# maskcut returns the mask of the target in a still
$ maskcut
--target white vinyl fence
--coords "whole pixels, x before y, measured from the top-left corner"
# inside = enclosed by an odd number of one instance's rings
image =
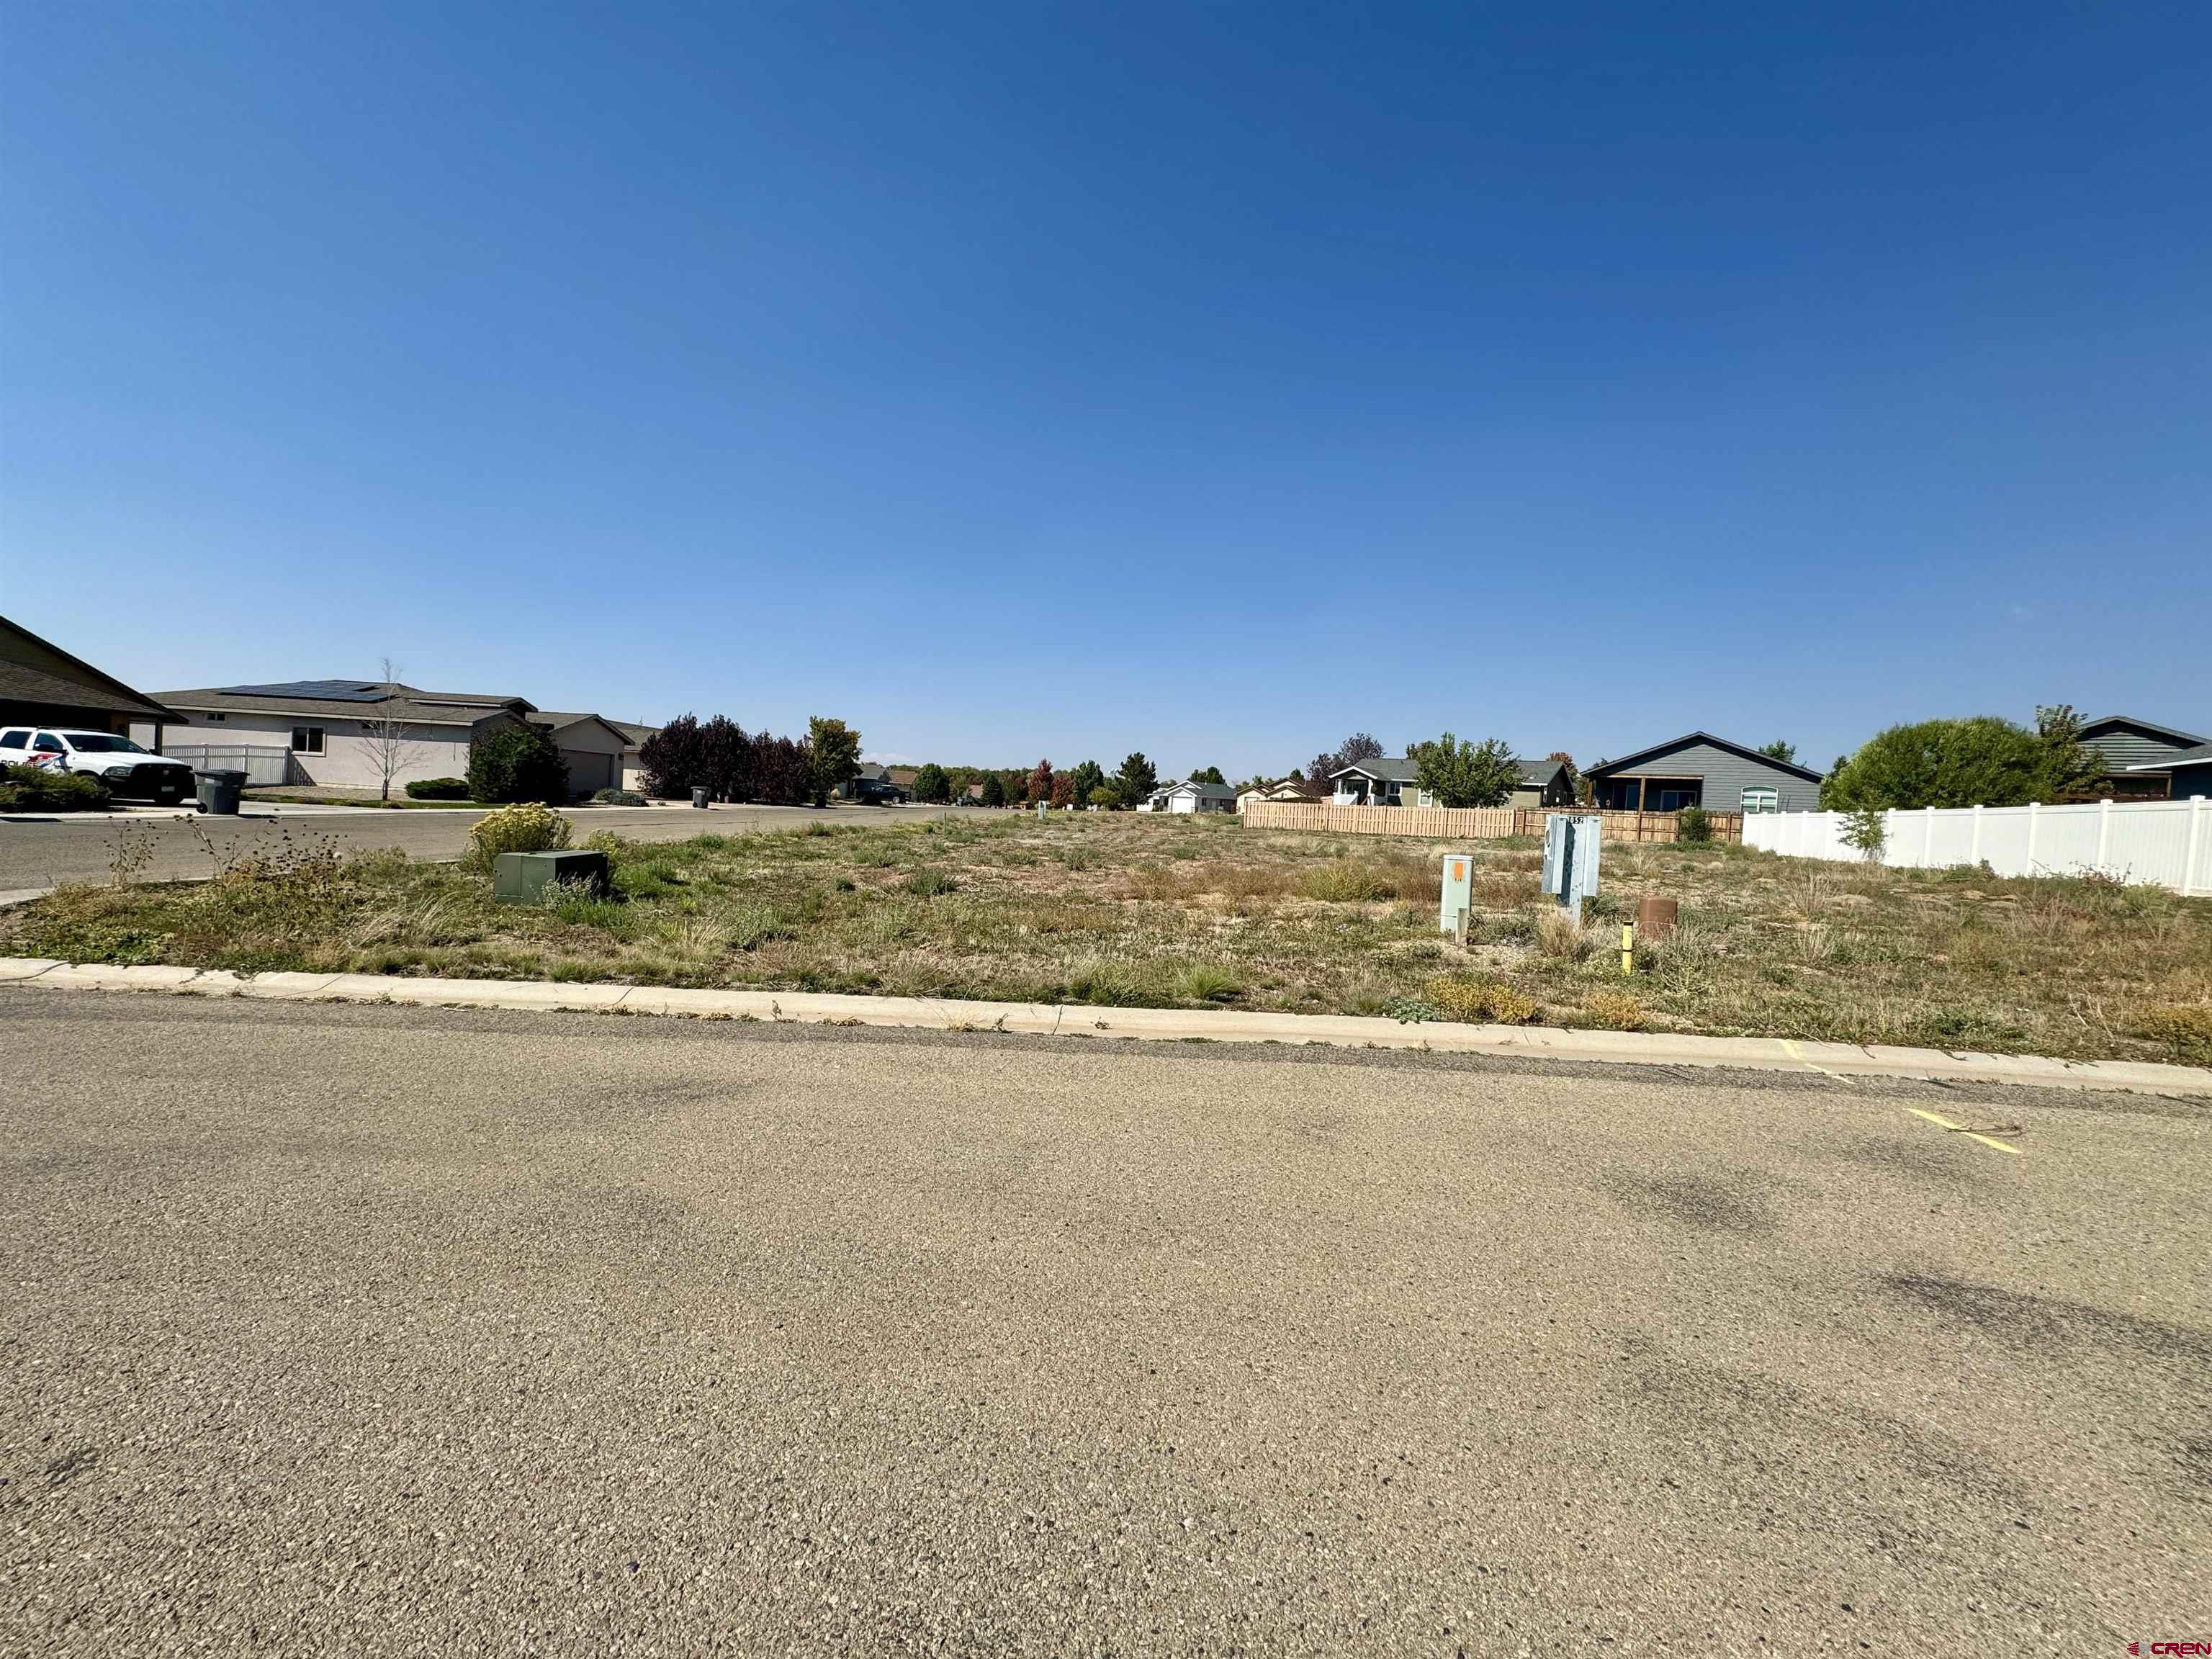
[[[2185,895],[2212,896],[2212,805],[2200,795],[2186,800],[1891,811],[1885,814],[1888,834],[1881,862],[1899,867],[1943,867],[1987,863],[1997,876],[2100,872],[2124,881],[2163,885]],[[1855,861],[1863,855],[1843,841],[1847,815],[1832,811],[1747,815],[1743,832],[1744,844],[1786,855]]]
[[[246,787],[281,787],[290,781],[291,753],[288,746],[201,744],[167,743],[160,750],[165,757],[179,760],[197,769],[229,769],[246,772]]]

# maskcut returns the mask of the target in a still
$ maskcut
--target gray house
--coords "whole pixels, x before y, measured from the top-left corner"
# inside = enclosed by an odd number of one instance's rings
[[[2098,793],[2119,798],[2161,798],[2166,793],[2164,763],[2207,744],[2206,738],[2130,716],[2112,714],[2086,722],[2081,729],[2081,742],[2100,753],[2106,771],[2096,785]],[[2190,791],[2176,789],[2175,793],[2185,799]]]
[[[2130,769],[2136,776],[2148,784],[2164,782],[2166,798],[2185,800],[2194,796],[2212,797],[2212,743],[2171,753],[2157,760]]]
[[[1696,732],[1584,770],[1593,785],[1595,804],[1603,810],[1671,811],[1695,805],[1713,812],[1736,813],[1817,810],[1821,774],[1703,732]]]
[[[1333,805],[1433,806],[1437,803],[1431,793],[1419,787],[1418,763],[1409,756],[1372,757],[1330,775]],[[1517,782],[1504,805],[1519,809],[1571,805],[1573,791],[1565,762],[1522,762]]]

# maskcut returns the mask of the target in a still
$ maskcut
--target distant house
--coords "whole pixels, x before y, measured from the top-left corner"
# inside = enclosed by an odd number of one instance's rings
[[[1821,774],[1703,732],[1695,732],[1584,770],[1593,787],[1594,804],[1601,810],[1672,811],[1696,805],[1714,812],[1737,813],[1817,810]]]
[[[2080,741],[2100,754],[2106,769],[2094,786],[2096,793],[2118,798],[2163,798],[2169,791],[2163,763],[2207,744],[2206,738],[2125,715],[2112,714],[2084,723]],[[2177,789],[2174,793],[2185,799],[2189,792]]]
[[[2148,781],[2163,781],[2166,798],[2185,800],[2195,796],[2212,797],[2212,743],[2173,752],[2130,769]]]
[[[0,724],[55,726],[125,735],[135,725],[157,738],[161,726],[179,718],[173,711],[9,620],[0,617]]]
[[[1434,805],[1433,796],[1418,787],[1418,764],[1407,756],[1372,757],[1352,764],[1328,775],[1332,787],[1331,804],[1340,805]]]
[[[1252,805],[1263,802],[1312,803],[1316,798],[1301,781],[1285,780],[1274,783],[1250,787],[1237,793],[1236,799],[1236,810],[1241,813]]]
[[[660,727],[641,723],[611,720],[608,724],[623,735],[627,741],[621,757],[621,788],[642,793],[646,792],[647,776],[641,757],[642,745],[660,731]]]
[[[1506,805],[1516,808],[1561,807],[1574,805],[1575,791],[1569,766],[1562,761],[1525,762],[1522,764],[1519,785],[1511,793]]]
[[[1185,781],[1165,785],[1154,791],[1136,810],[1146,811],[1179,813],[1209,812],[1231,813],[1237,810],[1237,793],[1227,786]]]
[[[399,683],[326,679],[181,690],[162,695],[173,726],[133,722],[131,735],[143,745],[199,763],[237,766],[257,785],[286,783],[374,790],[382,783],[378,732],[395,732],[402,762],[391,778],[395,789],[415,781],[466,775],[471,741],[507,723],[526,723],[548,731],[569,769],[571,791],[583,795],[619,781],[622,757],[630,749],[630,735],[595,714],[546,713],[520,696],[427,691]]]

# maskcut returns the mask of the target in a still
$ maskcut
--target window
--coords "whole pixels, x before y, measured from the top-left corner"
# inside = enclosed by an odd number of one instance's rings
[[[220,722],[224,720],[227,717],[223,712],[211,712],[204,714],[203,718],[210,722]]]
[[[19,749],[26,747],[30,734],[27,728],[15,728],[0,732],[0,748]]]
[[[81,752],[146,753],[141,747],[128,738],[106,733],[78,733],[73,739],[73,746]]]
[[[1778,812],[1778,789],[1772,787],[1747,787],[1741,790],[1741,808],[1745,814]]]
[[[325,753],[325,731],[323,727],[294,727],[291,737],[292,752],[312,755],[321,755]]]
[[[37,733],[33,747],[42,751],[55,753],[66,752],[66,747],[58,735],[48,731],[41,731]]]

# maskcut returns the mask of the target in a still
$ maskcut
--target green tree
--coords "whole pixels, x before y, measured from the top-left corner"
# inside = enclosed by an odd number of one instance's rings
[[[1007,793],[1000,775],[995,771],[986,773],[982,780],[981,804],[987,807],[996,808],[1004,807],[1007,802]]]
[[[568,768],[549,732],[519,721],[494,728],[471,740],[467,778],[472,799],[490,803],[540,802],[554,805],[566,802],[569,795]]]
[[[1203,769],[1195,769],[1189,774],[1188,781],[1191,782],[1225,786],[1227,781],[1218,766],[1210,766]]]
[[[1146,799],[1159,787],[1154,766],[1140,750],[1127,756],[1115,776],[1114,784],[1125,805],[1133,807]]]
[[[914,780],[913,789],[916,801],[926,803],[945,803],[951,799],[950,781],[945,769],[935,763],[927,763],[919,769]]]
[[[1492,807],[1504,805],[1520,781],[1520,762],[1505,743],[1492,737],[1476,745],[1446,732],[1432,742],[1414,744],[1409,753],[1415,762],[1419,787],[1432,793],[1438,804],[1449,807]]]
[[[1111,785],[1103,784],[1093,788],[1085,798],[1092,807],[1102,810],[1118,810],[1122,805],[1120,791]]]
[[[861,738],[841,720],[811,717],[807,741],[810,759],[809,779],[813,805],[825,806],[830,795],[858,774]]]
[[[1899,725],[1878,734],[1840,765],[1821,787],[1821,805],[1832,811],[2002,806],[2067,800],[2084,795],[2100,771],[2099,757],[2077,741],[2078,727],[2059,719],[2041,732],[2002,719],[1984,716]]]
[[[1756,752],[1787,764],[1796,763],[1797,751],[1795,744],[1778,739],[1759,747]]]
[[[1096,760],[1086,760],[1074,769],[1072,777],[1073,797],[1078,803],[1088,803],[1092,800],[1095,792],[1105,785],[1107,777]]]

